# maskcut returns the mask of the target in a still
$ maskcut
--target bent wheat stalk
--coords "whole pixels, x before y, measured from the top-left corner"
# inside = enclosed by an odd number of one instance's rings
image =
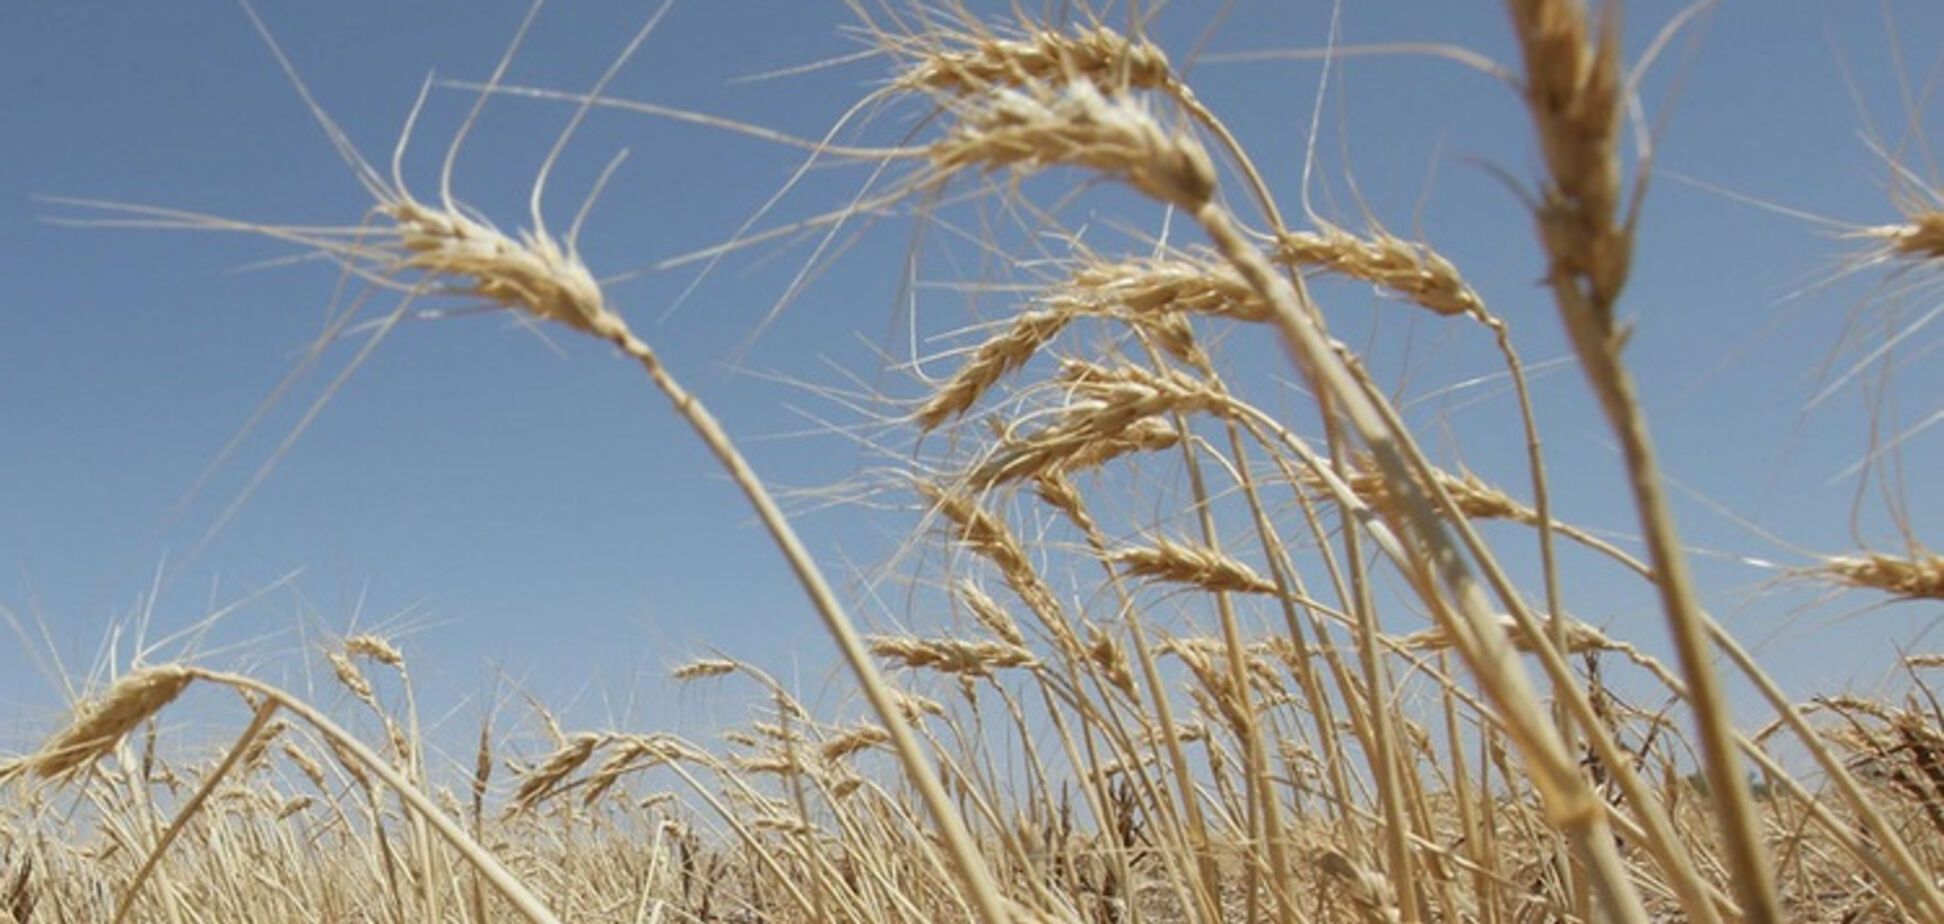
[[[403,182],[401,164],[408,138],[426,96],[422,88],[394,154],[389,179],[375,171],[312,96],[266,26],[246,4],[245,9],[310,110],[365,189],[377,199],[375,209],[391,226],[335,233],[271,228],[164,210],[121,207],[125,211],[172,226],[251,231],[310,246],[338,260],[348,272],[378,286],[408,290],[408,294],[360,355],[360,360],[423,293],[454,294],[479,299],[536,320],[553,322],[608,343],[637,362],[745,494],[825,624],[888,732],[900,761],[936,822],[952,864],[980,918],[990,924],[1010,920],[1003,901],[962,819],[897,707],[890,690],[835,593],[764,484],[708,409],[673,377],[659,357],[607,303],[600,286],[579,256],[576,239],[593,197],[584,204],[564,239],[549,232],[542,213],[541,196],[552,165],[602,89],[646,38],[672,3],[663,2],[582,102],[538,172],[530,195],[531,227],[511,235],[462,210],[451,197],[450,178],[459,147],[498,83],[540,5],[536,1],[445,154],[438,205],[415,199]],[[412,807],[433,814],[429,805]]]
[[[1622,215],[1622,174],[1617,142],[1624,95],[1617,0],[1608,0],[1597,35],[1581,0],[1507,0],[1526,65],[1526,99],[1549,172],[1536,218],[1540,237],[1550,261],[1546,278],[1580,363],[1618,440],[1659,592],[1687,684],[1732,883],[1747,920],[1759,924],[1783,921],[1774,875],[1764,848],[1760,818],[1740,762],[1726,693],[1712,665],[1713,648],[1661,479],[1655,451],[1631,376],[1620,356],[1626,337],[1614,314],[1629,272],[1635,211]]]

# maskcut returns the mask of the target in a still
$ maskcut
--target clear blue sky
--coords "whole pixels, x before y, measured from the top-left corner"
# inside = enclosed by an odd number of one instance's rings
[[[24,0],[0,15],[0,604],[29,619],[39,611],[69,666],[86,665],[111,620],[128,616],[160,565],[191,547],[295,418],[310,392],[284,406],[183,513],[173,505],[321,327],[335,274],[316,264],[233,272],[290,253],[282,244],[242,236],[51,227],[33,194],[103,198],[268,222],[355,224],[367,204],[236,5],[222,0],[156,4]],[[298,627],[344,629],[361,600],[366,625],[399,618],[424,630],[404,640],[423,685],[455,697],[481,689],[497,664],[550,699],[626,697],[632,681],[714,646],[814,684],[826,675],[816,621],[741,502],[633,368],[563,334],[566,362],[499,315],[408,325],[354,378],[235,520],[167,586],[154,611],[163,631],[300,568],[302,576],[231,618],[219,638],[261,642],[211,659],[223,662],[299,651]],[[1866,449],[1862,395],[1847,389],[1804,416],[1819,364],[1881,273],[1786,298],[1830,274],[1847,247],[1825,229],[1662,178],[1652,190],[1626,309],[1640,324],[1630,350],[1671,474],[1720,505],[1810,549],[1849,549],[1854,479],[1826,485]],[[1892,221],[1883,163],[1861,140],[1868,119],[1895,143],[1905,116],[1886,18],[1874,4],[1729,0],[1665,56],[1646,88],[1650,106],[1673,98],[1660,166],[1785,206],[1862,224]],[[1341,196],[1346,158],[1371,209],[1400,233],[1419,225],[1516,327],[1529,360],[1562,356],[1529,226],[1515,198],[1479,164],[1533,177],[1537,158],[1514,94],[1447,61],[1381,56],[1345,64],[1322,126],[1322,171]],[[734,258],[663,321],[690,274],[654,275],[609,293],[746,444],[759,470],[786,486],[831,482],[865,461],[855,446],[813,430],[796,408],[839,413],[781,378],[838,382],[834,367],[876,378],[875,344],[899,351],[895,272],[910,230],[896,221],[867,234],[731,368],[727,361],[801,264],[802,249]],[[626,114],[598,112],[574,142],[552,188],[555,223],[564,224],[602,162],[623,146],[634,152],[589,223],[583,246],[596,273],[612,273],[724,239],[786,177],[795,155],[751,140]],[[870,60],[774,82],[732,80],[853,51],[840,2],[680,2],[611,91],[816,136],[885,72]],[[369,157],[383,160],[423,76],[483,79],[526,8],[525,1],[259,3],[314,93]],[[1847,619],[1870,601],[1854,596],[1797,613],[1800,597],[1768,596],[1735,622],[1801,693],[1876,679],[1894,641],[1914,638],[1939,611],[1908,606]],[[1208,61],[1195,66],[1200,93],[1240,129],[1287,202],[1294,202],[1318,65]],[[508,228],[523,223],[526,186],[567,113],[562,105],[505,99],[491,104],[459,163],[458,195]],[[585,88],[650,10],[643,2],[563,0],[544,10],[510,79],[553,87]],[[1607,444],[1573,372],[1546,379],[1545,419],[1569,518],[1623,531],[1633,528]],[[1349,3],[1345,42],[1451,41],[1514,64],[1498,5],[1473,0],[1449,4]],[[1207,42],[1209,54],[1322,45],[1328,4],[1242,1]],[[840,509],[807,516],[806,536],[839,573],[880,561],[907,521]],[[1503,400],[1450,413],[1465,462],[1517,484]],[[1491,369],[1488,343],[1416,327],[1417,390]],[[1907,80],[1921,93],[1944,33],[1937,4],[1892,3]],[[1803,559],[1685,498],[1680,517],[1690,542],[1796,564]],[[32,716],[59,696],[10,637],[0,644],[0,715]],[[409,172],[420,192],[435,190],[437,158],[470,97],[436,89]],[[1593,579],[1575,601],[1581,614],[1627,635],[1653,634],[1648,606]],[[1944,488],[1925,474],[1944,448],[1944,425],[1906,444],[1920,534],[1944,513]],[[1895,390],[1905,422],[1937,413],[1944,385],[1935,353],[1900,368]],[[1701,569],[1718,611],[1757,595],[1776,573],[1708,560]],[[1156,35],[1183,62],[1218,4],[1180,0],[1161,14]],[[785,208],[796,216],[840,203],[856,173],[819,177]],[[1630,9],[1630,46],[1638,51],[1677,5],[1639,2]],[[1894,548],[1874,498],[1865,501],[1864,538]],[[931,331],[955,323],[947,297],[927,310]],[[1905,319],[1932,308],[1931,288],[1900,304]],[[1368,314],[1371,298],[1351,292],[1346,316]],[[633,721],[669,724],[658,705]],[[1907,345],[1937,347],[1935,327]]]

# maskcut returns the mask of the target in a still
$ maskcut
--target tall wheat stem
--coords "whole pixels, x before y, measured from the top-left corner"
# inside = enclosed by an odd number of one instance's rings
[[[1302,311],[1293,285],[1275,273],[1265,257],[1245,239],[1225,210],[1211,200],[1199,204],[1194,216],[1221,253],[1271,307],[1273,322],[1297,365],[1319,381],[1366,444],[1389,483],[1400,492],[1400,510],[1418,538],[1420,549],[1431,556],[1427,571],[1455,595],[1456,617],[1470,623],[1480,646],[1474,668],[1483,684],[1496,690],[1494,697],[1524,754],[1543,777],[1549,805],[1588,866],[1602,906],[1621,924],[1645,924],[1646,916],[1628,872],[1617,853],[1602,808],[1550,723],[1537,715],[1537,699],[1506,636],[1492,624],[1479,587],[1467,570],[1397,443],[1398,437],[1375,409],[1314,322]],[[1429,603],[1444,604],[1428,587]]]

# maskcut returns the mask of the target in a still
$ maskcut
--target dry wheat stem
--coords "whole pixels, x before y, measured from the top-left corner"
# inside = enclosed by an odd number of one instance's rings
[[[502,896],[532,924],[560,924],[559,919],[492,854],[484,849],[389,764],[316,709],[277,688],[248,677],[173,664],[141,669],[124,678],[118,695],[103,699],[102,706],[115,706],[111,714],[99,709],[86,710],[80,720],[54,739],[51,745],[76,740],[99,746],[102,732],[110,728],[109,716],[120,729],[117,738],[149,714],[161,708],[194,681],[201,680],[249,693],[301,719],[315,730],[361,774],[366,771],[378,777],[473,865]],[[74,754],[71,745],[56,748],[51,754]],[[231,753],[239,756],[244,747],[235,747]],[[258,717],[268,721],[267,707]],[[254,732],[240,742],[246,747]],[[90,750],[90,759],[103,752]],[[143,714],[131,721],[138,708]]]
[[[1624,93],[1617,2],[1608,2],[1596,34],[1583,4],[1575,0],[1507,0],[1526,65],[1526,95],[1550,177],[1537,216],[1540,237],[1550,260],[1547,276],[1579,361],[1618,439],[1659,590],[1687,682],[1732,881],[1744,912],[1753,924],[1770,924],[1783,920],[1753,798],[1742,775],[1725,695],[1712,667],[1705,615],[1699,612],[1686,562],[1664,494],[1652,444],[1629,376],[1618,354],[1625,339],[1613,313],[1631,261],[1632,217],[1620,217],[1621,179],[1618,139]]]
[[[256,710],[251,722],[216,767],[207,774],[195,793],[179,807],[173,820],[162,832],[118,900],[111,924],[121,924],[129,914],[141,889],[168,848],[182,832],[188,821],[195,816],[218,785],[248,752],[280,706],[274,698],[266,698]]]
[[[933,148],[932,163],[944,176],[968,167],[1035,169],[1056,165],[1080,166],[1122,179],[1141,192],[1192,213],[1225,258],[1272,309],[1273,318],[1300,368],[1322,379],[1389,476],[1410,485],[1406,464],[1391,444],[1397,437],[1375,412],[1299,302],[1294,288],[1271,270],[1268,261],[1242,237],[1227,212],[1213,202],[1215,179],[1208,157],[1190,137],[1164,132],[1147,113],[1125,100],[1107,100],[1088,84],[1063,87],[1050,101],[1001,88],[980,104],[966,107],[959,125]],[[1485,614],[1482,597],[1414,484],[1410,508],[1416,531],[1435,553],[1440,579],[1459,594],[1460,608],[1486,646],[1478,651],[1481,678],[1498,685],[1502,705],[1518,707],[1512,726],[1528,754],[1548,770],[1549,794],[1567,799],[1553,807],[1562,819],[1575,819],[1576,836],[1600,869],[1600,880],[1617,907],[1638,910],[1638,902],[1610,846],[1590,831],[1599,827],[1598,816],[1580,803],[1592,798],[1550,730],[1525,721],[1536,701],[1508,643]]]
[[[1300,304],[1294,287],[1271,271],[1267,260],[1241,237],[1227,213],[1208,202],[1196,211],[1196,218],[1220,250],[1274,309],[1273,320],[1299,367],[1318,379],[1367,446],[1387,477],[1406,492],[1405,518],[1429,559],[1428,575],[1432,575],[1454,595],[1448,602],[1431,593],[1429,602],[1441,610],[1454,603],[1457,611],[1444,613],[1465,623],[1477,646],[1460,647],[1508,720],[1507,727],[1546,780],[1547,805],[1587,862],[1610,910],[1629,924],[1645,924],[1638,897],[1604,828],[1604,814],[1592,806],[1593,797],[1549,722],[1538,714],[1537,698],[1506,636],[1493,624],[1481,592],[1424,495],[1397,443],[1409,438],[1387,426]]]
[[[402,265],[438,277],[469,279],[469,292],[543,320],[554,321],[608,342],[638,362],[745,493],[833,635],[875,709],[890,730],[900,756],[940,826],[957,868],[983,920],[999,924],[1005,917],[995,887],[936,777],[883,689],[883,682],[840,603],[782,512],[711,413],[670,375],[652,349],[633,334],[621,317],[608,309],[598,286],[570,246],[561,246],[541,230],[526,232],[517,242],[452,210],[437,212],[422,207],[400,191],[398,201],[381,206],[398,223],[406,255]]]

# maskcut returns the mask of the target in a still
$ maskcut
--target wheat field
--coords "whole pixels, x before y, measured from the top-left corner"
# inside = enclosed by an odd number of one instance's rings
[[[611,94],[609,81],[680,26],[674,2],[644,4],[591,85],[525,85],[515,66],[526,31],[558,11],[535,2],[497,62],[419,87],[395,152],[363,150],[285,46],[269,3],[239,9],[362,193],[312,225],[84,197],[39,202],[73,248],[169,230],[258,236],[337,273],[332,315],[302,367],[364,335],[187,555],[221,533],[385,336],[446,304],[600,348],[552,371],[625,363],[675,438],[697,443],[777,554],[748,580],[791,586],[830,644],[839,696],[816,696],[762,660],[703,650],[670,666],[668,684],[737,701],[740,718],[701,732],[609,724],[508,691],[471,727],[430,704],[451,698],[414,677],[414,640],[365,628],[306,645],[321,683],[301,688],[240,658],[153,646],[107,669],[43,735],[0,763],[0,922],[1098,922],[1944,922],[1944,713],[1922,637],[1899,644],[1884,687],[1811,690],[1768,668],[1698,576],[1716,553],[1686,543],[1680,526],[1705,512],[1664,468],[1643,389],[1661,367],[1634,340],[1631,292],[1647,208],[1675,182],[1657,171],[1664,83],[1714,8],[1604,2],[1513,0],[1447,12],[1489,19],[1506,57],[1435,43],[1308,49],[1286,60],[1434,60],[1487,86],[1520,130],[1488,173],[1522,215],[1517,225],[1470,228],[1518,254],[1524,289],[1479,286],[1408,221],[1311,201],[1329,86],[1261,79],[1313,133],[1307,149],[1269,150],[1198,91],[1199,49],[1152,40],[1141,3],[1015,8],[854,0],[830,12],[874,74],[822,136]],[[867,461],[830,486],[764,467],[688,375],[706,365],[620,296],[580,246],[618,157],[567,191],[549,180],[589,125],[704,128],[726,150],[755,145],[797,158],[743,228],[717,240],[698,232],[647,272],[676,274],[796,247],[777,311],[816,286],[825,261],[896,259],[866,271],[968,308],[914,357],[801,387]],[[1844,450],[1885,487],[1856,495],[1896,536],[1774,564],[1749,596],[1790,588],[1831,606],[1938,614],[1944,559],[1921,542],[1936,520],[1920,421]],[[1891,193],[1823,242],[1838,273],[1917,293],[1944,265],[1944,212],[1920,141],[1882,150]],[[453,176],[466,133],[511,105],[547,112],[554,126],[511,212],[487,215]],[[1465,345],[1489,364],[1483,409],[1445,415],[1400,379],[1386,336]],[[799,524],[833,507],[901,531],[867,581]],[[1923,363],[1927,315],[1853,347],[1865,371]],[[1600,441],[1600,470],[1565,452],[1539,409],[1565,391],[1581,397],[1574,439]],[[1620,520],[1576,522],[1559,487],[1592,483]],[[1573,615],[1612,593],[1643,600],[1647,616],[1618,623]],[[885,224],[941,243],[841,253]],[[422,108],[464,111],[451,138],[414,135]],[[856,179],[847,198],[799,203],[826,172]],[[1489,470],[1452,449],[1464,438],[1497,445]],[[407,171],[407,140],[430,151],[437,172]],[[180,714],[221,732],[183,735]]]

